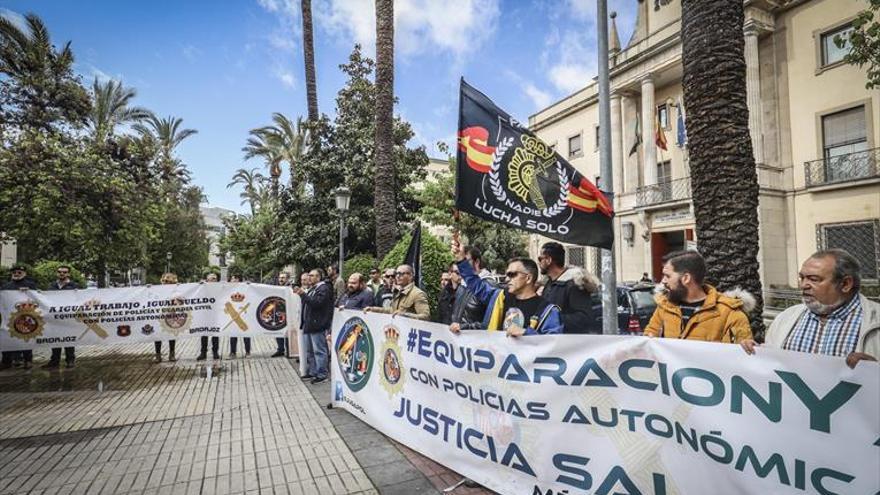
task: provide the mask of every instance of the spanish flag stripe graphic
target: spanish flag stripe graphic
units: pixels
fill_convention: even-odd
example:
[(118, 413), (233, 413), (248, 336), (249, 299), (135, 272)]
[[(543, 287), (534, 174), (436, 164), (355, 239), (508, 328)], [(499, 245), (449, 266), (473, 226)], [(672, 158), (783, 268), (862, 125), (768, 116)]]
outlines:
[(493, 155), (495, 148), (487, 144), (488, 132), (486, 129), (479, 127), (470, 127), (461, 131), (459, 137), (459, 148), (466, 153), (466, 160), (469, 166), (476, 171), (482, 173), (488, 173), (492, 163)]

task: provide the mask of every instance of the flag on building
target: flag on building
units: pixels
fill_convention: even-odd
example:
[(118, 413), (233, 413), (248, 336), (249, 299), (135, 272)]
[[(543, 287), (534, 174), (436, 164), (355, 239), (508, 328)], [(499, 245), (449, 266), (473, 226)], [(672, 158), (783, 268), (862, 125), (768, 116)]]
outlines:
[(636, 152), (642, 141), (641, 134), (640, 123), (640, 119), (637, 113), (633, 126), (633, 132), (634, 136), (633, 143), (627, 156), (631, 156)]
[(678, 103), (677, 124), (677, 130), (676, 143), (678, 147), (684, 147), (687, 143), (685, 110), (682, 102), (679, 99)]
[(411, 240), (404, 259), (404, 264), (410, 265), (413, 269), (413, 280), (416, 286), (423, 288), (423, 282), (421, 264), (421, 225), (417, 220), (413, 231)]
[(613, 243), (612, 221), (614, 209), (605, 194), (540, 139), (462, 79), (461, 83), (456, 184), (456, 208), (482, 218), (572, 244), (588, 245), (610, 249)]
[(659, 116), (655, 116), (655, 142), (657, 147), (665, 151), (668, 151), (667, 142), (664, 130), (659, 120)]

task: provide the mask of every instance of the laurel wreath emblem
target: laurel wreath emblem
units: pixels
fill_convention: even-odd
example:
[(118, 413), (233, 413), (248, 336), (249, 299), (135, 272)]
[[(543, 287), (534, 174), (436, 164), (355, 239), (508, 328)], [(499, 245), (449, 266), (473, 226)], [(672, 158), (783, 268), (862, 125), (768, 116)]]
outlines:
[[(511, 137), (505, 137), (496, 148), (493, 154), (493, 161), (489, 173), (489, 183), (493, 194), (499, 202), (504, 203), (507, 199), (507, 194), (502, 184), (500, 173), (501, 163), (506, 152), (513, 144), (514, 139)], [(567, 173), (561, 161), (556, 160), (556, 169), (559, 179), (559, 194), (556, 202), (551, 206), (540, 211), (541, 216), (551, 218), (563, 212), (568, 206), (568, 194), (570, 185), (570, 181)]]

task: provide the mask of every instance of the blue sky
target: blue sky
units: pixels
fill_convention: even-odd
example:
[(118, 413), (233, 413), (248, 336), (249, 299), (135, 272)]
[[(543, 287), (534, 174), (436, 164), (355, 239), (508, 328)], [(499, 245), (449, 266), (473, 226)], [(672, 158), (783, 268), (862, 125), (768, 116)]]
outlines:
[[(42, 17), (57, 45), (71, 40), (76, 59), (76, 69), (88, 85), (94, 77), (118, 79), (139, 92), (135, 102), (162, 116), (174, 115), (199, 132), (181, 145), (178, 152), (192, 172), (194, 183), (202, 187), (212, 205), (243, 211), (236, 189), (225, 188), (237, 168), (263, 167), (259, 161), (244, 162), (241, 150), (249, 130), (269, 123), (272, 111), (293, 117), (306, 114), (299, 0), (162, 1), (140, 2), (97, 0), (74, 2), (67, 0), (0, 0), (0, 14), (14, 19), (30, 11)], [(584, 85), (595, 73), (595, 0), (395, 0), (395, 92), (400, 101), (394, 110), (412, 124), (416, 133), (412, 145), (425, 144), (430, 156), (441, 156), (434, 145), (438, 141), (453, 142), (457, 120), (458, 78), (463, 77), (521, 120)], [(337, 66), (345, 61), (355, 42), (363, 43), (367, 55), (374, 57), (374, 10), (371, 0), (312, 0), (320, 112), (334, 115), (336, 94), (345, 81)], [(609, 0), (609, 10), (617, 11), (621, 40), (625, 44), (633, 28), (637, 0)]]

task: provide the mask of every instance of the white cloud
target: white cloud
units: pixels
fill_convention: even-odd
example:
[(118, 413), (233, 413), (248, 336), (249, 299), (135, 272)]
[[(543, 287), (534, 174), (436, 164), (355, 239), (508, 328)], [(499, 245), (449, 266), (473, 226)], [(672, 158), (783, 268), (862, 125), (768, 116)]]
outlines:
[(87, 81), (91, 81), (95, 79), (103, 83), (110, 81), (123, 81), (123, 74), (119, 73), (115, 74), (109, 74), (106, 72), (93, 65), (88, 65), (86, 71)]
[(6, 8), (0, 8), (0, 17), (6, 18), (20, 30), (26, 33), (30, 33), (30, 29), (24, 16), (16, 12)]
[(549, 79), (557, 89), (567, 94), (578, 90), (588, 85), (597, 72), (595, 41), (590, 38), (588, 32), (577, 28), (571, 28), (561, 32), (552, 29), (545, 40), (545, 47), (541, 58), (549, 68)]
[[(482, 44), (495, 34), (500, 13), (499, 0), (450, 0), (443, 2), (432, 0), (397, 0), (395, 4), (395, 47), (397, 52), (403, 56), (435, 52), (439, 50), (461, 60), (475, 54)], [(360, 43), (368, 54), (375, 54), (375, 11), (374, 2), (369, 0), (328, 0), (319, 4), (315, 10), (317, 21), (323, 29), (345, 42)]]
[(531, 83), (524, 83), (523, 89), (527, 96), (531, 99), (535, 106), (540, 109), (545, 108), (552, 102), (552, 95), (549, 93), (540, 89)]
[(583, 88), (589, 84), (595, 74), (593, 70), (585, 65), (577, 64), (568, 65), (564, 64), (557, 64), (550, 69), (550, 80), (558, 89), (566, 93), (572, 93)]
[(275, 75), (284, 86), (289, 89), (294, 89), (296, 86), (296, 78), (293, 73), (288, 70), (281, 68), (276, 68)]
[(200, 58), (202, 54), (202, 50), (195, 46), (191, 44), (187, 44), (182, 47), (181, 52), (188, 61), (193, 62)]

